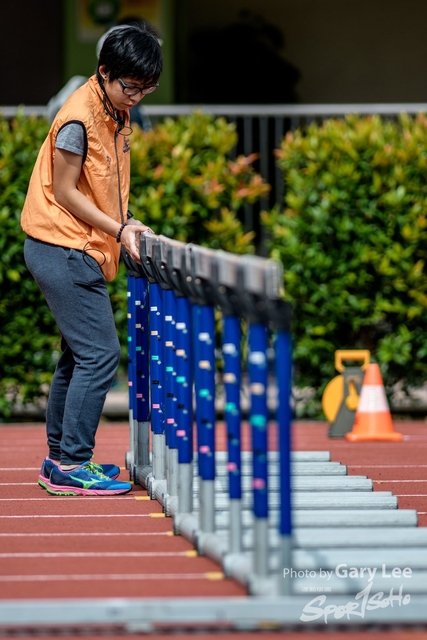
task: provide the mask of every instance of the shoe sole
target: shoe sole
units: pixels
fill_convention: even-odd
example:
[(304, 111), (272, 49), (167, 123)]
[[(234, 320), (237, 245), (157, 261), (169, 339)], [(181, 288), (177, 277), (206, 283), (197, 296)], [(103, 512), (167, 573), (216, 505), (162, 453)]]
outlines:
[(41, 475), (39, 475), (38, 482), (38, 483), (43, 489), (47, 490), (48, 486), (48, 484), (47, 486), (48, 479)]
[(50, 495), (73, 496), (96, 496), (115, 495), (124, 494), (130, 492), (133, 486), (129, 486), (129, 488), (123, 489), (88, 489), (73, 487), (65, 487), (57, 485), (50, 484), (46, 486), (46, 490)]
[[(44, 476), (39, 474), (38, 483), (42, 489), (48, 490), (48, 479)], [(120, 475), (118, 474), (115, 475), (110, 477), (112, 481), (113, 480), (114, 480)]]

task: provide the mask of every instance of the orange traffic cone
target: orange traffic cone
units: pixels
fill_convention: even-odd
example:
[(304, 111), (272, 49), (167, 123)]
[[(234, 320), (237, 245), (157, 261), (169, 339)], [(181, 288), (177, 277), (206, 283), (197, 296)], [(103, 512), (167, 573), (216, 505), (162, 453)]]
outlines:
[(344, 435), (351, 442), (374, 441), (392, 441), (394, 442), (402, 440), (403, 435), (394, 431), (394, 430), (380, 371), (378, 364), (369, 364), (366, 370), (364, 378), (359, 402), (352, 431)]

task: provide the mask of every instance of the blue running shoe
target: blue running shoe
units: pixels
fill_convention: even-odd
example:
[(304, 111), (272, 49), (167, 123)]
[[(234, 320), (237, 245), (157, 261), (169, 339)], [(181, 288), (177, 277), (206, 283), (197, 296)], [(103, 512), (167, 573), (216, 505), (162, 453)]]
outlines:
[(66, 495), (70, 496), (83, 495), (94, 495), (98, 496), (105, 495), (116, 495), (126, 493), (130, 491), (133, 486), (128, 482), (121, 482), (110, 478), (99, 471), (98, 466), (89, 461), (70, 471), (62, 471), (58, 466), (54, 466), (51, 472), (50, 477), (46, 482), (46, 489), (49, 494), (54, 495)]
[[(47, 489), (47, 484), (52, 470), (54, 466), (58, 466), (48, 457), (43, 461), (38, 479), (38, 483), (42, 488)], [(100, 472), (107, 476), (111, 479), (115, 479), (119, 476), (120, 472), (120, 468), (116, 465), (110, 464), (98, 464), (92, 463), (97, 469)]]

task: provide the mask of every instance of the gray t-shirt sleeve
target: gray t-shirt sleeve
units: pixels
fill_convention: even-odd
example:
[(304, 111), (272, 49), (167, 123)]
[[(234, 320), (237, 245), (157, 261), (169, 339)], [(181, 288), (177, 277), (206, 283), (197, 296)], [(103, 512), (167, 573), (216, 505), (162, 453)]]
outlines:
[(81, 156), (85, 155), (86, 132), (84, 126), (76, 122), (71, 122), (64, 125), (57, 134), (55, 146), (58, 148), (66, 150)]

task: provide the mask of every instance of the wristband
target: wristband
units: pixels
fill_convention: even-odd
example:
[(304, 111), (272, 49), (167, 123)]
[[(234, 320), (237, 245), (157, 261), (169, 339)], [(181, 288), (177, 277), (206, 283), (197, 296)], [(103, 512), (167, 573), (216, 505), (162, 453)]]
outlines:
[(122, 233), (126, 225), (127, 227), (126, 223), (122, 223), (116, 237), (117, 244), (118, 243), (120, 242)]

